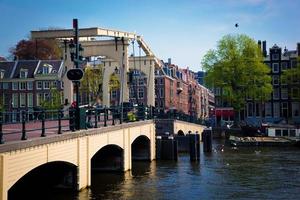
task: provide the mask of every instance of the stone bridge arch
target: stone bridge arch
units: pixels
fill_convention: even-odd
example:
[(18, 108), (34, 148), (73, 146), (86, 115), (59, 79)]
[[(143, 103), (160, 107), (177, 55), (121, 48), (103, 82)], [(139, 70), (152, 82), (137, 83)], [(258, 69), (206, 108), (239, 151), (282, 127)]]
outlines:
[(77, 189), (77, 166), (73, 163), (62, 161), (51, 161), (53, 162), (48, 162), (34, 167), (28, 168), (26, 173), (22, 176), (15, 177), (14, 181), (12, 181), (8, 189), (8, 199), (16, 199), (23, 198), (21, 199), (31, 198), (33, 194), (37, 194), (35, 193), (41, 194), (47, 191), (56, 187), (62, 187), (72, 189), (74, 190)]

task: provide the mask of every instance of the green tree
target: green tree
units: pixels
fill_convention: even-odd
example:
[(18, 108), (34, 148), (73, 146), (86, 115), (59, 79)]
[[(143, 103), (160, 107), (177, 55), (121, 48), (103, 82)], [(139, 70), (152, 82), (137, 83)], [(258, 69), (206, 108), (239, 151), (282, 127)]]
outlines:
[(50, 91), (50, 97), (49, 99), (51, 100), (45, 100), (41, 101), (41, 107), (45, 109), (46, 110), (57, 110), (62, 108), (62, 92), (58, 91), (57, 88), (51, 88)]
[(88, 102), (90, 103), (91, 99), (92, 100), (96, 101), (98, 98), (102, 100), (102, 94), (103, 74), (103, 65), (97, 65), (93, 67), (90, 66), (86, 67), (84, 71), (84, 75), (81, 81), (81, 85), (80, 87), (81, 93), (86, 93), (88, 96)]
[(300, 100), (300, 82), (299, 84), (300, 76), (300, 57), (298, 57), (297, 60), (297, 66), (293, 68), (290, 68), (284, 71), (281, 77), (281, 81), (287, 84), (289, 89), (290, 89), (295, 91), (293, 92), (290, 91), (292, 98)]
[(235, 118), (236, 123), (240, 118), (239, 114), (241, 109), (245, 107), (246, 97), (249, 96), (253, 98), (255, 102), (263, 102), (268, 99), (272, 91), (271, 78), (268, 74), (270, 71), (269, 67), (263, 63), (263, 57), (261, 51), (255, 41), (247, 36), (242, 34), (243, 35), (226, 35), (219, 41), (216, 50), (209, 50), (204, 57), (201, 64), (207, 73), (205, 80), (208, 86), (214, 88), (221, 88), (222, 97), (230, 106), (234, 108), (236, 117)]

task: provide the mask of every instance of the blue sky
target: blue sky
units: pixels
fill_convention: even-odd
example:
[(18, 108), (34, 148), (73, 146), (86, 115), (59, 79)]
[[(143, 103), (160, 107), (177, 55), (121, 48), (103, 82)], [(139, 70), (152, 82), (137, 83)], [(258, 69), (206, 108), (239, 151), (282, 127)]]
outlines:
[[(200, 63), (203, 56), (209, 49), (214, 48), (221, 37), (227, 34), (246, 34), (256, 40), (267, 40), (267, 48), (275, 43), (283, 48), (296, 49), (296, 43), (300, 41), (300, 0), (177, 0), (85, 0), (0, 0), (0, 55), (8, 56), (8, 49), (24, 38), (28, 38), (30, 31), (50, 27), (71, 28), (73, 18), (79, 18), (79, 27), (102, 27), (122, 30), (137, 33), (143, 36), (145, 40), (157, 56), (162, 59), (172, 58), (172, 62), (182, 67), (188, 67), (195, 71), (201, 69)], [(239, 27), (235, 28), (234, 23), (239, 23)]]

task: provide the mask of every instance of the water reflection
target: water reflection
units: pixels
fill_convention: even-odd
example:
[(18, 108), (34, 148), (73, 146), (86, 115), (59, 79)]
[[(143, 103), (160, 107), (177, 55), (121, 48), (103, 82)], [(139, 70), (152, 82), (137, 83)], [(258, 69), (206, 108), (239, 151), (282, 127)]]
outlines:
[[(77, 194), (77, 199), (83, 200), (94, 199), (299, 199), (300, 183), (300, 149), (294, 148), (234, 148), (224, 145), (223, 141), (218, 141), (213, 144), (213, 152), (206, 154), (201, 154), (200, 163), (190, 161), (188, 154), (180, 154), (178, 162), (172, 161), (133, 162), (133, 170), (125, 173), (93, 173), (92, 187)], [(72, 199), (73, 195), (65, 194), (65, 199)]]

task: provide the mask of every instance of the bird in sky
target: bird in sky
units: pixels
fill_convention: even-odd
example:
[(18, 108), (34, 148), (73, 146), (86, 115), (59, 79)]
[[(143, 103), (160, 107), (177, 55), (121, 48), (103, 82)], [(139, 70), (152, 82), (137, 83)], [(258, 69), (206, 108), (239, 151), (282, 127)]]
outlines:
[(235, 25), (236, 29), (239, 25), (237, 22)]

